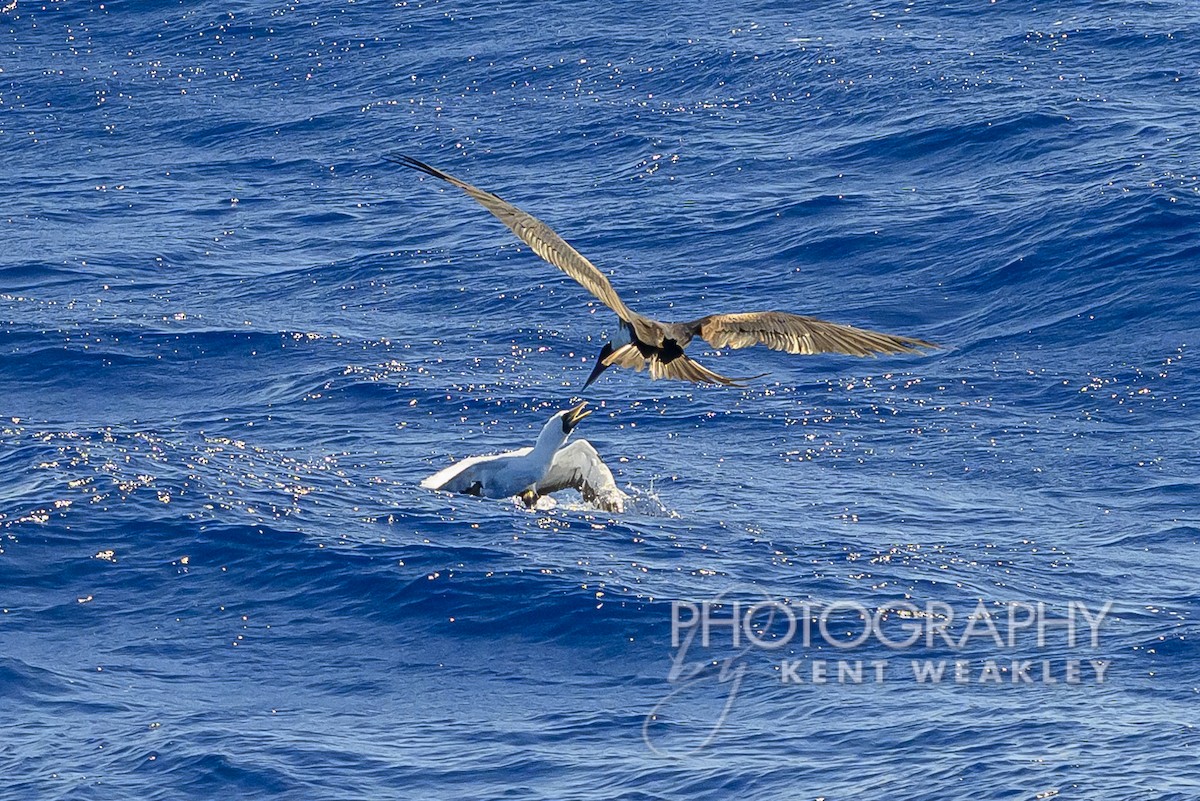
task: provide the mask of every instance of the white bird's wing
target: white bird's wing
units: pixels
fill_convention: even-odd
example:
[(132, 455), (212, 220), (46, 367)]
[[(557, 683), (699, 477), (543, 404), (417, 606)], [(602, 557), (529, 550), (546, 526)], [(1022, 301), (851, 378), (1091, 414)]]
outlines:
[(569, 488), (579, 490), (585, 501), (609, 512), (623, 512), (626, 496), (617, 486), (611, 472), (591, 443), (584, 439), (579, 439), (557, 451), (549, 470), (536, 487), (538, 494), (542, 495)]
[(533, 448), (526, 447), (519, 449), (499, 454), (473, 456), (454, 463), (421, 481), (420, 486), (427, 489), (438, 490), (457, 493), (467, 492), (478, 479), (475, 475), (477, 466), (500, 458), (520, 456), (529, 453)]

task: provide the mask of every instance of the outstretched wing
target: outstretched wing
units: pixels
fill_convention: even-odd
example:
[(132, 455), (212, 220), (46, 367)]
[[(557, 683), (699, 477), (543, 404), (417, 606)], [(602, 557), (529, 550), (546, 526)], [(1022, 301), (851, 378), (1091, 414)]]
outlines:
[(623, 513), (626, 496), (616, 485), (613, 475), (589, 441), (580, 438), (558, 450), (548, 471), (536, 487), (538, 494), (543, 495), (569, 488), (576, 489), (582, 494), (585, 501), (607, 511)]
[(882, 333), (784, 312), (752, 312), (710, 315), (687, 324), (691, 329), (715, 348), (743, 348), (761, 344), (773, 349), (796, 354), (841, 353), (859, 356), (869, 356), (881, 353), (919, 353), (921, 348), (939, 348), (936, 344), (916, 338)]
[(566, 242), (550, 227), (536, 218), (496, 196), (411, 157), (400, 155), (386, 155), (386, 160), (424, 173), (447, 182), (461, 189), (501, 221), (540, 257), (561, 270), (580, 284), (624, 320), (631, 322), (637, 317), (620, 299), (606, 276), (585, 257)]
[(467, 493), (479, 479), (479, 465), (499, 459), (524, 455), (533, 449), (529, 447), (519, 449), (499, 454), (492, 454), (469, 457), (454, 463), (421, 481), (420, 486), (427, 489), (438, 490), (455, 493)]

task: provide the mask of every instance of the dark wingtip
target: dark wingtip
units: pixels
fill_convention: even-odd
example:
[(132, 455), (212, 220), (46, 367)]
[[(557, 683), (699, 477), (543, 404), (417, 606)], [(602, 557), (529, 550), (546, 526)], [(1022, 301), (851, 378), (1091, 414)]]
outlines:
[(730, 378), (730, 386), (733, 386), (743, 388), (749, 386), (748, 382), (752, 382), (770, 375), (769, 371), (764, 373), (745, 377), (736, 377)]
[(410, 156), (397, 153), (389, 153), (383, 155), (383, 159), (388, 162), (401, 166), (407, 167), (440, 179), (446, 180), (447, 176), (443, 173), (435, 168)]
[(403, 154), (393, 153), (386, 153), (382, 158), (386, 161), (403, 166), (410, 166), (408, 160), (411, 158)]
[(924, 355), (921, 349), (943, 349), (943, 345), (913, 337), (901, 337), (903, 352), (914, 353)]

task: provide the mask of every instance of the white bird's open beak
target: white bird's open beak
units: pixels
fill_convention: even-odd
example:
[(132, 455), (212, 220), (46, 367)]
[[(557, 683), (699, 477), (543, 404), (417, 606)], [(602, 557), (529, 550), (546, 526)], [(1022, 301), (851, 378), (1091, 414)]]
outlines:
[(593, 410), (586, 409), (587, 402), (583, 401), (565, 413), (562, 419), (563, 427), (565, 432), (570, 433), (583, 419), (591, 414)]

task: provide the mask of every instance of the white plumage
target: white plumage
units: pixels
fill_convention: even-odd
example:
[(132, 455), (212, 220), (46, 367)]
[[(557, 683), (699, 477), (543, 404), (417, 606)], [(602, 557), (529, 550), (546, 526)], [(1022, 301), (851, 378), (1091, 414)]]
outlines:
[(519, 496), (530, 506), (540, 497), (567, 488), (579, 490), (586, 501), (608, 511), (623, 512), (626, 497), (616, 485), (612, 474), (592, 445), (584, 439), (563, 446), (574, 427), (592, 411), (584, 411), (585, 402), (571, 409), (558, 412), (543, 426), (535, 445), (498, 454), (470, 457), (449, 466), (422, 481), (421, 486), (430, 489), (495, 498)]

